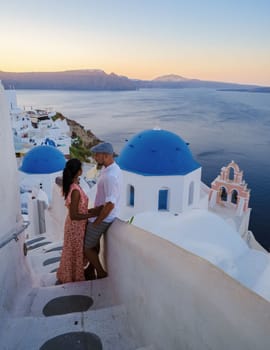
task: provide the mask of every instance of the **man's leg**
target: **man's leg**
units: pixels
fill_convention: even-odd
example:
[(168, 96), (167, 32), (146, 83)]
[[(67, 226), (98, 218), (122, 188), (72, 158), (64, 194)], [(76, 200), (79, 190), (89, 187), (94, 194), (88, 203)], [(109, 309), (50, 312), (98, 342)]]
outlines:
[[(88, 266), (87, 267), (84, 271), (85, 279), (88, 280), (95, 280), (96, 278), (96, 274), (95, 269), (92, 263), (91, 264), (87, 258), (86, 258), (88, 262)], [(100, 250), (100, 245), (99, 244), (94, 248), (97, 252), (98, 255)]]
[(94, 280), (96, 279), (96, 275), (94, 266), (90, 263), (89, 263), (87, 267), (87, 268), (84, 269), (84, 272), (85, 280)]
[(99, 257), (95, 247), (93, 248), (85, 248), (84, 252), (85, 254), (85, 255), (89, 261), (94, 267), (96, 269), (97, 275), (97, 279), (107, 277), (107, 273), (103, 268), (99, 259)]
[(107, 276), (107, 273), (103, 268), (99, 259), (100, 242), (100, 238), (102, 234), (108, 225), (109, 224), (103, 223), (97, 226), (95, 226), (90, 222), (88, 222), (86, 232), (84, 244), (84, 253), (89, 262), (89, 263), (93, 265), (97, 273), (97, 278), (103, 278)]

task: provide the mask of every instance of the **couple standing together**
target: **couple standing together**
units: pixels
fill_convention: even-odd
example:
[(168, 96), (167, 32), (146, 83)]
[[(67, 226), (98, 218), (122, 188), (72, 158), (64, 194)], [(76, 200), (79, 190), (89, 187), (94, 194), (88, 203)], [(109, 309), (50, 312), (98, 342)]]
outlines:
[(64, 283), (85, 280), (84, 267), (89, 261), (90, 270), (96, 274), (96, 278), (103, 278), (107, 276), (107, 272), (104, 269), (99, 259), (99, 244), (101, 235), (106, 232), (111, 223), (119, 213), (120, 195), (121, 190), (122, 176), (120, 168), (114, 161), (114, 153), (112, 144), (105, 142), (90, 148), (98, 165), (103, 167), (97, 184), (97, 190), (93, 209), (88, 209), (88, 197), (79, 185), (79, 178), (82, 174), (82, 163), (77, 159), (70, 159), (66, 164), (63, 174), (63, 180), (62, 187), (66, 205), (68, 209), (68, 213), (65, 221), (63, 250), (59, 267), (57, 271), (57, 278), (60, 283)]

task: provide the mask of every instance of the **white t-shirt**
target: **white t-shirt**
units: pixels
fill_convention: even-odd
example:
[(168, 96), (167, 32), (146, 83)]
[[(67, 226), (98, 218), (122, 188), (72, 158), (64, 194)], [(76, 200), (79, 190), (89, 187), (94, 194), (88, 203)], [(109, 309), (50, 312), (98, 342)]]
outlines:
[[(107, 167), (102, 169), (98, 180), (97, 187), (97, 191), (95, 199), (95, 206), (99, 206), (111, 201), (114, 205), (113, 210), (109, 214), (103, 221), (109, 223), (113, 221), (119, 214), (120, 206), (120, 198), (122, 183), (122, 172), (119, 166), (115, 162)], [(96, 219), (94, 218), (89, 219), (93, 222)]]

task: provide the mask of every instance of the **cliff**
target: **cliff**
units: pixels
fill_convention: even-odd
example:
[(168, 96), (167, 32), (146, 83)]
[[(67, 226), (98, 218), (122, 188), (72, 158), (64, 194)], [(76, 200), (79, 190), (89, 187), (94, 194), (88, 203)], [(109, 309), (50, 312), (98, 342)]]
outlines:
[(84, 162), (89, 162), (89, 158), (91, 154), (90, 148), (102, 141), (94, 135), (90, 130), (86, 130), (82, 125), (75, 121), (68, 118), (64, 117), (61, 113), (57, 112), (53, 119), (66, 119), (67, 123), (70, 128), (71, 135), (72, 141), (72, 145), (70, 148), (70, 158), (77, 158)]
[(66, 118), (68, 124), (71, 130), (71, 135), (72, 139), (79, 138), (82, 140), (82, 143), (85, 148), (88, 149), (100, 142), (102, 141), (94, 135), (91, 131), (92, 130), (86, 130), (82, 125), (75, 121), (70, 119)]

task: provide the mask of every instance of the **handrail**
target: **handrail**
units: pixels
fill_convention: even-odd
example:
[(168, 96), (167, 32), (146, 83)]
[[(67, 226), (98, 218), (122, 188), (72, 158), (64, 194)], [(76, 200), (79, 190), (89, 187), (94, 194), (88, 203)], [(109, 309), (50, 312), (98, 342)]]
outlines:
[(29, 226), (30, 222), (31, 221), (24, 221), (21, 227), (15, 230), (16, 231), (6, 235), (7, 236), (9, 236), (0, 241), (0, 249), (2, 248), (14, 239), (16, 241), (18, 241), (18, 237), (21, 233), (25, 231), (25, 229)]

